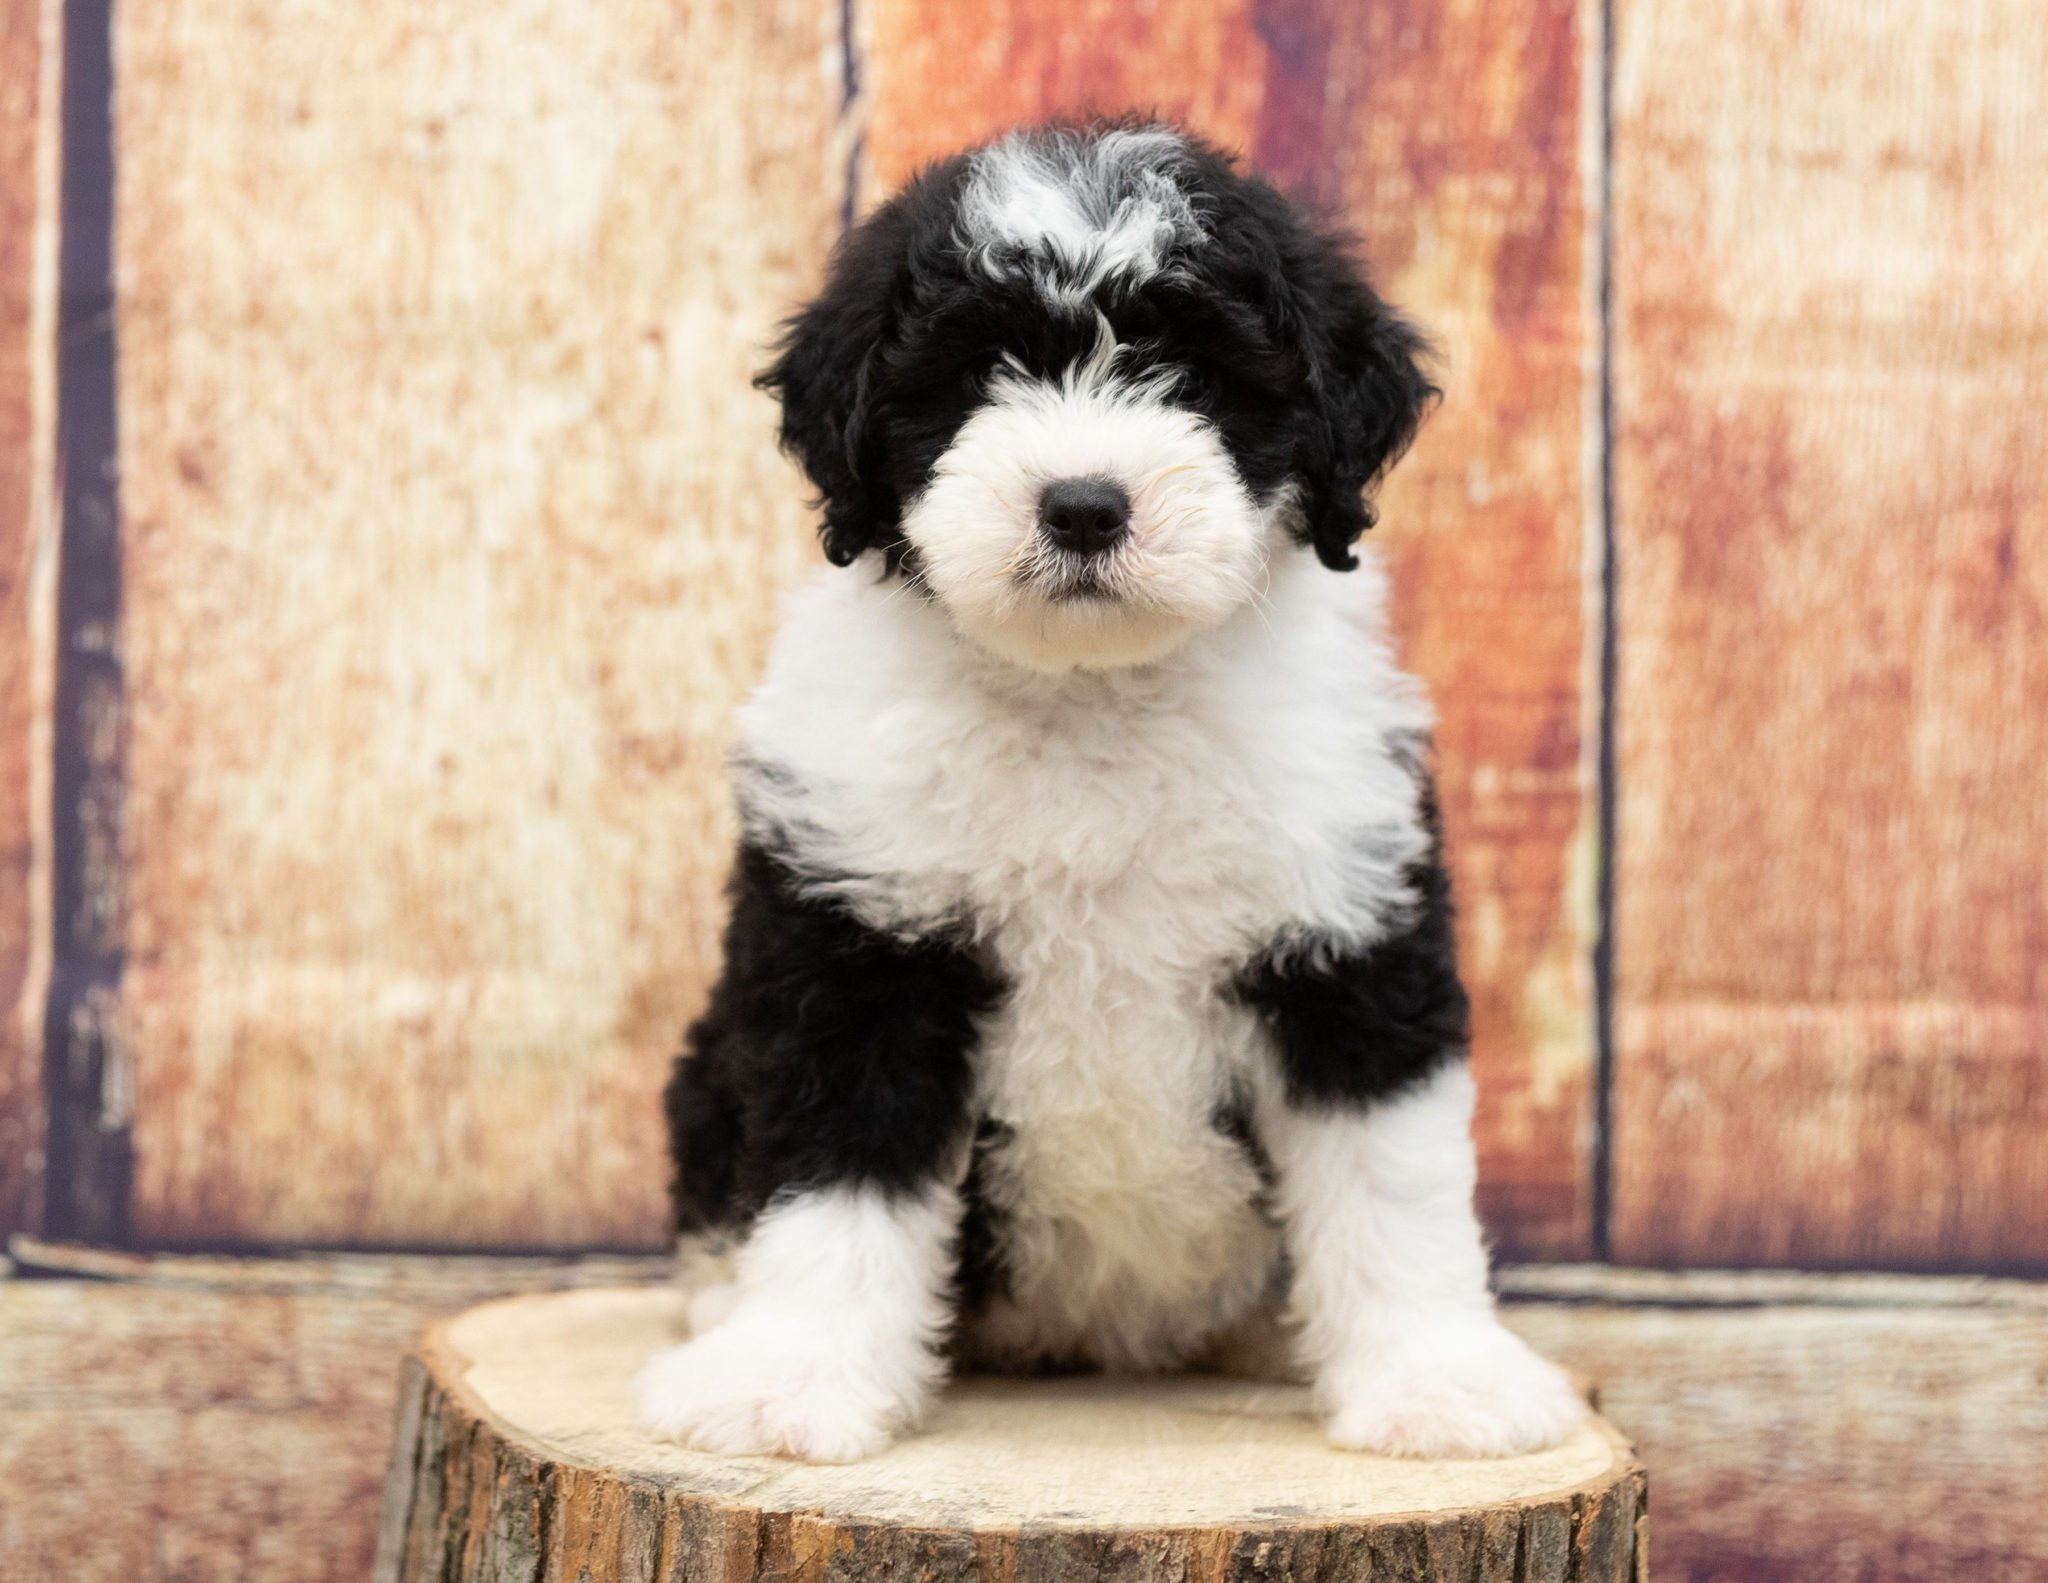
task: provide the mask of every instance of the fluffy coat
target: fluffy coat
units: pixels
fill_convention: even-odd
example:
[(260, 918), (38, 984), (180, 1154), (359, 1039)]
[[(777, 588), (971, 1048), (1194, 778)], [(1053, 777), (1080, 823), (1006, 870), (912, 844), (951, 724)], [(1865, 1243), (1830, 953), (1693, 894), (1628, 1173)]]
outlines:
[[(1466, 1022), (1426, 757), (1428, 709), (1386, 643), (1381, 578), (1352, 548), (1370, 519), (1365, 492), (1406, 446), (1432, 397), (1418, 334), (1377, 298), (1337, 245), (1215, 152), (1169, 129), (1123, 125), (1024, 133), (934, 168), (851, 235), (766, 379), (784, 400), (784, 438), (822, 491), (828, 569), (792, 597), (764, 679), (742, 715), (736, 778), (743, 823), (723, 975), (668, 1091), (693, 1338), (652, 1361), (640, 1384), (649, 1427), (705, 1449), (851, 1459), (911, 1425), (948, 1366), (1151, 1369), (1215, 1355), (1279, 1329), (1339, 1444), (1415, 1454), (1516, 1452), (1560, 1439), (1581, 1411), (1561, 1377), (1497, 1324), (1473, 1202)], [(1080, 479), (1125, 515), (1085, 554), (1053, 529), (1052, 486)]]

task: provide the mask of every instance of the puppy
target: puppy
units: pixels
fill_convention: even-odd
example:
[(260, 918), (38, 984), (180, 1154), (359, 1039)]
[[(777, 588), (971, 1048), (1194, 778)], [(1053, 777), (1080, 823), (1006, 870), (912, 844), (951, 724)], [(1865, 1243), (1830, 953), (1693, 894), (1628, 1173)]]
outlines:
[(1434, 397), (1419, 336), (1282, 197), (1201, 142), (1160, 126), (1118, 124), (1023, 132), (928, 169), (843, 241), (821, 296), (795, 316), (763, 384), (782, 400), (782, 438), (822, 495), (826, 570), (791, 599), (763, 681), (743, 711), (735, 772), (742, 823), (722, 977), (667, 1091), (693, 1338), (653, 1359), (638, 1383), (646, 1425), (706, 1451), (853, 1460), (912, 1424), (950, 1366), (1145, 1370), (1215, 1357), (1281, 1321), (1335, 1444), (1405, 1455), (1507, 1455), (1558, 1442), (1582, 1414), (1565, 1380), (1496, 1321), (1475, 1212), (1466, 1021), (1429, 773), (1425, 699), (1394, 663), (1382, 628), (1383, 581), (1352, 548), (1371, 519), (1365, 495), (1407, 446)]

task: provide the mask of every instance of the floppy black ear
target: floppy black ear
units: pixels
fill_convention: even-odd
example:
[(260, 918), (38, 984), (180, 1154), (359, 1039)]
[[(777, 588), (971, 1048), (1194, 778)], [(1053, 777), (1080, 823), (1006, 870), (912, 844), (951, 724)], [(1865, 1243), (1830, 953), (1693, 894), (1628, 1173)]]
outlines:
[(834, 251), (821, 292), (785, 324), (774, 363), (757, 378), (756, 385), (779, 398), (782, 408), (780, 437), (783, 448), (799, 462), (819, 492), (823, 513), (820, 534), (826, 556), (836, 565), (848, 565), (871, 545), (892, 535), (901, 505), (888, 481), (873, 422), (879, 366), (895, 328), (907, 280), (913, 194), (906, 191), (841, 238)]
[(1400, 314), (1383, 303), (1340, 258), (1341, 276), (1324, 305), (1330, 346), (1319, 396), (1328, 433), (1328, 453), (1321, 470), (1308, 473), (1303, 504), (1309, 538), (1323, 564), (1344, 571), (1358, 566), (1353, 544), (1376, 520), (1375, 494), (1380, 481), (1411, 445), (1422, 421), (1442, 393), (1424, 370), (1429, 348), (1424, 336)]
[(1259, 193), (1278, 251), (1274, 307), (1279, 336), (1293, 343), (1307, 377), (1311, 418), (1296, 450), (1304, 534), (1324, 564), (1340, 571), (1357, 567), (1354, 543), (1376, 521), (1371, 497), (1384, 475), (1406, 451), (1428, 411), (1441, 394), (1425, 369), (1431, 350), (1424, 335), (1374, 293), (1340, 241), (1310, 225), (1271, 188)]

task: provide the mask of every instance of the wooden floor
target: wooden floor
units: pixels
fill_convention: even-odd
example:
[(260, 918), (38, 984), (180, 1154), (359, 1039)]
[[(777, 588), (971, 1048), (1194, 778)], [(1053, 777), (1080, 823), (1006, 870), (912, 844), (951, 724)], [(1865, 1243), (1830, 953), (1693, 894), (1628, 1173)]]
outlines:
[[(1951, 1278), (1682, 1274), (1547, 1265), (1503, 1272), (1514, 1325), (1597, 1385), (1602, 1408), (1635, 1438), (1651, 1471), (1654, 1576), (1664, 1583), (1869, 1583), (2048, 1579), (2048, 1284)], [(96, 1580), (360, 1580), (368, 1570), (400, 1355), (423, 1320), (500, 1292), (660, 1279), (659, 1261), (310, 1256), (287, 1259), (126, 1256), (19, 1241), (0, 1289), (0, 1578)]]

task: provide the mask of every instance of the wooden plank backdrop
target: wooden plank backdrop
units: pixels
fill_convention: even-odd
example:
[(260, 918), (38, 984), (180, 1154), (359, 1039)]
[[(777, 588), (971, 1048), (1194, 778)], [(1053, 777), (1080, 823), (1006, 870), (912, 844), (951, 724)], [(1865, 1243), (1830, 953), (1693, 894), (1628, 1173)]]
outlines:
[(617, 1260), (527, 1261), (480, 1258), (157, 1260), (30, 1248), (39, 1279), (0, 1282), (0, 1576), (71, 1583), (358, 1582), (368, 1577), (401, 1359), (424, 1323), (494, 1295), (649, 1277)]
[(2048, 26), (2027, 0), (1962, 7), (1748, 0), (1734, 9), (1622, 0), (1618, 19), (1615, 118), (1615, 517), (1619, 548), (1619, 813), (1613, 1250), (1625, 1261), (1984, 1267), (2048, 1264), (2048, 603), (2048, 143)]
[[(1057, 13), (885, 0), (856, 7), (850, 55), (830, 6), (621, 14), (566, 41), (547, 10), (274, 29), (230, 1), (119, 14), (120, 714), (59, 719), (59, 753), (117, 744), (118, 863), (79, 877), (79, 914), (109, 917), (120, 994), (82, 1104), (119, 1149), (67, 1152), (55, 1205), (70, 1227), (156, 1243), (655, 1244), (662, 1234), (652, 1093), (711, 969), (727, 833), (720, 751), (782, 586), (810, 557), (801, 492), (744, 377), (846, 214), (932, 155), (1021, 119), (1136, 102), (1187, 117), (1351, 224), (1387, 287), (1444, 341), (1449, 399), (1387, 491), (1384, 530), (1407, 650), (1438, 694), (1446, 801), (1478, 1013), (1485, 1207), (1512, 1253), (1591, 1252), (1593, 1090), (1589, 632), (1592, 422), (1586, 156), (1596, 17), (1552, 0), (1492, 12), (1238, 3)], [(2046, 813), (2032, 699), (2043, 686), (2039, 308), (2025, 289), (2044, 239), (2001, 195), (2040, 171), (2024, 131), (2042, 96), (2017, 5), (1890, 26), (1874, 12), (1771, 12), (1713, 38), (1650, 3), (1625, 8), (1616, 115), (1615, 526), (1621, 553), (1612, 1245), (1635, 1259), (1946, 1263), (2039, 1261), (2048, 1233), (2006, 1190), (2042, 1186)], [(1680, 64), (1711, 48), (1756, 89), (1737, 103)], [(1901, 63), (1963, 61), (1984, 89), (1949, 117), (1954, 78)], [(88, 856), (109, 798), (102, 785), (71, 817)], [(1801, 61), (1854, 63), (1809, 95)], [(80, 656), (108, 622), (93, 614), (59, 643)]]
[[(0, 1232), (41, 1223), (106, 1244), (230, 1249), (214, 1259), (15, 1245), (29, 1279), (0, 1279), (0, 1573), (112, 1578), (361, 1576), (399, 1346), (420, 1317), (491, 1289), (650, 1272), (512, 1267), (478, 1248), (656, 1248), (665, 1238), (658, 1084), (713, 970), (730, 825), (722, 762), (732, 709), (757, 668), (778, 591), (816, 562), (809, 512), (748, 376), (845, 222), (923, 160), (1022, 119), (1139, 106), (1187, 118), (1331, 212), (1444, 348), (1447, 398), (1382, 502), (1403, 647), (1437, 694), (1445, 801), (1477, 1012), (1485, 1213), (1511, 1253), (1663, 1263), (2048, 1270), (2048, 208), (2048, 36), (2038, 4), (1748, 0), (1714, 13), (1664, 0), (1602, 0), (1150, 0), (636, 0), (409, 7), (0, 0)], [(1716, 1583), (2044, 1576), (2043, 1287), (1924, 1278), (1510, 1270), (1514, 1323), (1602, 1386), (1657, 1484), (1657, 1576)], [(459, 1261), (255, 1259), (260, 1245), (458, 1248)], [(1608, 1060), (1590, 978), (1602, 860), (1612, 889)], [(1602, 727), (1613, 743), (1613, 851), (1596, 810)]]
[(1130, 7), (1089, 0), (1048, 10), (993, 0), (867, 0), (858, 8), (867, 196), (892, 188), (920, 164), (1018, 123), (1140, 106), (1173, 116), (1237, 150), (1354, 233), (1381, 286), (1440, 341), (1447, 399), (1386, 489), (1375, 545), (1391, 564), (1403, 653), (1434, 689), (1445, 823), (1461, 911), (1461, 944), (1474, 998), (1483, 1210), (1504, 1249), (1519, 1256), (1578, 1257), (1591, 1251), (1590, 1099), (1593, 1044), (1588, 972), (1595, 859), (1583, 610), (1593, 328), (1587, 277), (1586, 85), (1597, 50), (1597, 7), (1560, 0), (1420, 7), (1237, 0)]
[(37, 449), (32, 337), (35, 324), (35, 251), (39, 231), (38, 158), (41, 100), (40, 0), (0, 0), (0, 1236), (37, 1225), (42, 1141), (41, 1049), (33, 1008), (23, 1004), (30, 961), (34, 673), (30, 612), (37, 537), (33, 511)]
[(774, 451), (770, 407), (747, 384), (777, 315), (813, 281), (844, 206), (836, 9), (800, 0), (573, 7), (494, 4), (453, 11), (314, 3), (284, 28), (258, 0), (117, 8), (125, 950), (117, 1055), (132, 1065), (134, 1178), (123, 1235), (157, 1244), (656, 1245), (664, 1239), (666, 1173), (657, 1099), (669, 1055), (713, 965), (731, 822), (723, 785), (729, 714), (757, 665), (777, 590), (816, 554), (797, 476)]
[(1659, 1283), (1624, 1271), (1526, 1272), (1508, 1320), (1527, 1340), (1596, 1382), (1599, 1407), (1635, 1440), (1652, 1478), (1651, 1577), (1661, 1583), (2030, 1583), (2048, 1576), (2048, 1455), (2048, 1296), (2038, 1284), (1919, 1278), (1684, 1272)]
[(1387, 288), (1441, 337), (1450, 401), (1388, 491), (1386, 541), (1410, 655), (1439, 693), (1445, 798), (1478, 1013), (1486, 1211), (1510, 1251), (1556, 1256), (1590, 1251), (1590, 810), (1582, 700), (1587, 312), (1582, 104), (1590, 34), (1574, 5), (1531, 0), (1487, 19), (1213, 6), (1093, 18), (1133, 47), (1078, 51), (1071, 22), (898, 1), (857, 9), (854, 54), (843, 53), (838, 10), (813, 3), (612, 13), (594, 30), (543, 7), (350, 24), (317, 8), (286, 31), (238, 0), (170, 8), (115, 10), (119, 447), (118, 612), (87, 610), (73, 646), (118, 621), (118, 717), (65, 717), (59, 736), (113, 743), (73, 796), (81, 826), (119, 795), (119, 849), (78, 831), (74, 912), (105, 921), (75, 1006), (58, 987), (56, 1061), (89, 1075), (65, 1101), (61, 1229), (152, 1244), (656, 1245), (663, 1234), (655, 1092), (674, 1039), (712, 972), (729, 821), (720, 768), (730, 708), (752, 677), (776, 592), (812, 555), (797, 477), (770, 450), (771, 413), (745, 386), (775, 318), (811, 284), (863, 170), (868, 201), (923, 159), (1022, 119), (1147, 102), (1239, 147), (1358, 231)]

